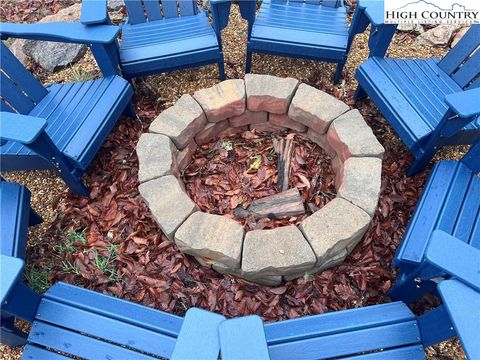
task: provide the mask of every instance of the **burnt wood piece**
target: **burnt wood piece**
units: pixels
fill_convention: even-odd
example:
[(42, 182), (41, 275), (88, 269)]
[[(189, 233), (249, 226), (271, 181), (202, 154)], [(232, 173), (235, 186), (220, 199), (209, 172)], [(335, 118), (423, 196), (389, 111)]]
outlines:
[(252, 214), (257, 219), (267, 217), (271, 219), (280, 219), (285, 217), (305, 215), (305, 209), (301, 196), (297, 188), (292, 188), (292, 189), (267, 197), (253, 201), (247, 209), (245, 209), (238, 207), (234, 210), (235, 215), (244, 218)]
[(288, 137), (285, 139), (274, 139), (273, 144), (274, 149), (278, 156), (278, 165), (277, 163), (278, 178), (277, 182), (279, 190), (282, 192), (286, 191), (288, 188), (291, 160), (294, 146), (293, 141), (293, 137)]

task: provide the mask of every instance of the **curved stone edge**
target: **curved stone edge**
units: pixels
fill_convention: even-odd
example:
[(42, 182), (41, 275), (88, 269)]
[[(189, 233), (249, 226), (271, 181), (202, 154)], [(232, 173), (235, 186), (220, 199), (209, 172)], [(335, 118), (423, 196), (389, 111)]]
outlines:
[[(263, 88), (264, 94), (254, 95), (263, 97), (260, 102), (258, 97), (255, 112), (248, 109), (247, 75), (244, 90), (247, 105), (242, 113), (233, 105), (229, 107), (228, 101), (219, 102), (225, 111), (222, 116), (218, 110), (207, 122), (207, 115), (199, 100), (187, 94), (182, 96), (172, 107), (163, 111), (150, 125), (150, 132), (167, 135), (176, 146), (171, 150), (174, 161), (180, 172), (187, 166), (197, 146), (196, 140), (201, 144), (209, 141), (218, 135), (227, 136), (250, 129), (269, 131), (282, 130), (289, 128), (298, 132), (304, 129), (306, 136), (320, 146), (331, 156), (334, 169), (337, 175), (338, 196), (360, 207), (373, 217), (379, 199), (381, 168), (381, 159), (384, 151), (361, 115), (357, 110), (348, 111), (349, 106), (328, 94), (305, 84), (298, 85), (298, 81), (290, 78), (277, 78), (266, 75), (249, 74), (249, 79), (256, 78), (255, 82), (268, 81), (272, 78), (283, 80), (286, 88), (290, 87), (290, 93), (283, 89), (283, 95), (275, 97), (275, 91), (268, 90), (268, 86)], [(226, 266), (222, 262), (212, 261), (207, 257), (195, 256), (204, 266), (212, 266), (216, 271), (233, 274), (258, 283), (270, 286), (278, 285), (283, 279), (287, 280), (318, 272), (342, 262), (355, 246), (355, 242), (329, 258), (322, 264), (316, 263), (309, 268), (296, 273), (292, 270), (282, 275), (267, 275), (246, 273), (234, 266)], [(367, 177), (365, 169), (358, 171), (361, 163), (348, 158), (370, 158), (377, 155), (379, 161), (374, 166), (374, 181), (370, 182), (367, 190), (357, 197), (350, 194), (358, 189), (358, 183)], [(363, 137), (371, 143), (366, 146), (354, 141), (349, 143), (347, 134), (349, 130), (347, 125), (352, 118)], [(169, 227), (160, 224), (161, 217), (154, 215), (160, 227), (166, 234), (169, 239), (173, 241), (175, 232), (188, 217), (182, 219), (174, 231), (167, 232)], [(220, 83), (209, 89), (212, 94), (220, 94), (224, 86)], [(302, 117), (312, 113), (317, 119), (307, 124)], [(323, 109), (329, 113), (318, 116)], [(189, 215), (199, 210), (193, 202), (195, 208)], [(235, 114), (228, 119), (224, 118), (227, 114)], [(366, 165), (374, 162), (368, 160), (362, 163)], [(243, 96), (237, 93), (237, 100)], [(295, 87), (291, 80), (297, 81)], [(173, 107), (177, 113), (171, 112)], [(191, 201), (185, 192), (185, 196)]]

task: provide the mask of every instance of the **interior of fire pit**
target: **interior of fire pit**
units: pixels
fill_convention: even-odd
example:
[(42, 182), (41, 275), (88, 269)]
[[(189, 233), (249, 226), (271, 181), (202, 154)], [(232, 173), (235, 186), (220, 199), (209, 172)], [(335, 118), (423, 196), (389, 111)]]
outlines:
[(161, 230), (182, 251), (193, 256), (203, 265), (259, 283), (274, 286), (283, 281), (319, 272), (341, 263), (363, 237), (376, 210), (380, 192), (383, 149), (359, 112), (329, 94), (291, 78), (281, 78), (265, 75), (247, 74), (245, 78), (224, 81), (210, 88), (184, 95), (171, 107), (163, 111), (150, 125), (149, 132), (142, 135), (136, 148), (139, 161), (139, 190)]
[(220, 136), (208, 143), (198, 146), (190, 162), (181, 174), (187, 193), (202, 211), (213, 214), (228, 215), (243, 225), (245, 230), (273, 229), (279, 226), (298, 225), (305, 218), (321, 208), (336, 196), (335, 179), (330, 156), (320, 147), (306, 137), (288, 130), (269, 132), (249, 130), (234, 135)]

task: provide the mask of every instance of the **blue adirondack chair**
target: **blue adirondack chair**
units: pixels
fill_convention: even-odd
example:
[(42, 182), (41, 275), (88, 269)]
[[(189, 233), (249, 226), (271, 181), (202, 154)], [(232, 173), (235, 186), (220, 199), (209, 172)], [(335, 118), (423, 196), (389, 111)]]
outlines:
[[(231, 4), (229, 0), (211, 0), (212, 24), (209, 23), (207, 13), (198, 8), (194, 0), (158, 0), (127, 0), (125, 3), (128, 16), (127, 22), (121, 26), (122, 32), (122, 41), (119, 47), (112, 50), (119, 59), (123, 76), (127, 79), (163, 72), (218, 63), (220, 78), (225, 79), (223, 55), (221, 37), (221, 31), (228, 23), (228, 16)], [(108, 24), (107, 0), (83, 0), (82, 7), (81, 22), (86, 25)]]
[(480, 292), (457, 280), (448, 280), (439, 284), (439, 291), (444, 304), (417, 318), (403, 302), (396, 302), (343, 311), (335, 312), (266, 324), (256, 315), (224, 321), (219, 328), (222, 360), (252, 359), (259, 360), (297, 359), (306, 360), (339, 358), (353, 360), (383, 360), (387, 359), (406, 360), (426, 359), (423, 347), (432, 345), (456, 335), (460, 340), (468, 359), (480, 359), (480, 333), (477, 328), (480, 321), (480, 312), (474, 310), (480, 308)]
[[(3, 181), (0, 177), (0, 219), (1, 224), (0, 235), (1, 254), (13, 257), (17, 257), (23, 259), (25, 256), (28, 226), (36, 225), (42, 222), (41, 218), (35, 211), (30, 208), (30, 191), (25, 187), (17, 184)], [(25, 344), (26, 334), (14, 328), (14, 316), (5, 313), (2, 309), (0, 323), (0, 337), (2, 341), (13, 347), (20, 345)]]
[(135, 116), (130, 102), (134, 91), (128, 82), (117, 75), (110, 49), (115, 42), (118, 29), (113, 26), (104, 26), (89, 28), (80, 24), (69, 23), (20, 24), (0, 23), (0, 35), (2, 39), (13, 37), (41, 40), (90, 44), (91, 49), (105, 77), (101, 79), (75, 83), (53, 84), (45, 87), (26, 69), (2, 42), (0, 54), (1, 81), (0, 122), (0, 157), (2, 171), (54, 169), (74, 192), (88, 196), (89, 191), (82, 181), (81, 177), (122, 113)]
[[(444, 256), (454, 261), (461, 267), (463, 263), (461, 254), (468, 254), (471, 250), (480, 249), (480, 177), (476, 174), (480, 173), (480, 141), (478, 141), (460, 161), (441, 161), (437, 163), (431, 173), (403, 239), (392, 264), (399, 267), (399, 272), (396, 283), (390, 295), (393, 299), (401, 298), (407, 301), (413, 301), (435, 288), (435, 279), (445, 276), (445, 271), (436, 265), (431, 263), (426, 255), (426, 249), (436, 242), (452, 242), (451, 252), (445, 252)], [(478, 275), (480, 260), (472, 272)]]
[(360, 66), (356, 74), (359, 85), (355, 96), (356, 100), (368, 94), (411, 152), (415, 159), (408, 172), (409, 176), (423, 170), (439, 148), (448, 145), (473, 144), (480, 136), (480, 76), (480, 51), (476, 51), (480, 43), (480, 25), (472, 25), (470, 29), (454, 48), (449, 51), (442, 59), (393, 59), (373, 56)]
[(342, 0), (263, 0), (258, 14), (256, 17), (256, 1), (240, 1), (239, 4), (242, 17), (248, 21), (248, 38), (246, 64), (246, 73), (251, 71), (252, 52), (332, 62), (337, 63), (337, 69), (334, 78), (335, 83), (339, 82), (354, 34), (353, 28), (348, 29), (346, 18), (347, 10)]
[[(17, 258), (1, 255), (0, 264), (2, 272), (0, 291), (0, 303), (3, 309), (8, 312), (33, 323), (21, 359), (71, 359), (71, 357), (94, 359), (156, 359), (160, 358), (217, 360), (219, 351), (218, 327), (225, 317), (196, 308), (189, 309), (184, 318), (64, 283), (58, 283), (53, 286), (41, 297), (21, 284), (23, 261)], [(26, 288), (31, 294), (22, 293)]]

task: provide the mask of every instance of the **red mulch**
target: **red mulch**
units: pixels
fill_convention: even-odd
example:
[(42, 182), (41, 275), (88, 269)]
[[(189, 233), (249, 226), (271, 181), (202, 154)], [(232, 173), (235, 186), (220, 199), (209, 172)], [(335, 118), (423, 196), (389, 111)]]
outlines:
[[(289, 183), (289, 188), (298, 188), (307, 211), (306, 215), (295, 217), (288, 217), (278, 220), (263, 218), (256, 221), (253, 215), (243, 218), (234, 215), (234, 210), (238, 205), (246, 209), (253, 200), (262, 198), (279, 193), (277, 182), (278, 178), (277, 165), (278, 157), (273, 148), (272, 134), (267, 133), (247, 131), (241, 134), (222, 138), (201, 146), (193, 156), (192, 162), (184, 171), (183, 178), (188, 193), (202, 211), (215, 214), (227, 215), (240, 223), (248, 230), (271, 229), (280, 226), (299, 223), (313, 212), (322, 207), (335, 197), (335, 177), (331, 164), (331, 159), (319, 146), (302, 136), (293, 134), (294, 151), (292, 156)], [(274, 137), (284, 137), (289, 132), (284, 132)]]
[[(218, 312), (230, 317), (256, 313), (271, 321), (385, 302), (387, 293), (396, 276), (391, 267), (391, 261), (426, 178), (425, 173), (408, 179), (405, 174), (411, 158), (402, 146), (394, 147), (390, 141), (383, 141), (386, 151), (383, 167), (382, 188), (379, 208), (365, 237), (343, 264), (319, 274), (308, 280), (300, 279), (288, 282), (277, 288), (264, 287), (227, 275), (222, 275), (200, 265), (193, 259), (177, 250), (175, 245), (163, 236), (138, 193), (136, 142), (142, 132), (146, 131), (149, 123), (162, 109), (147, 97), (142, 97), (136, 107), (143, 122), (124, 118), (110, 135), (86, 176), (86, 183), (90, 185), (91, 197), (85, 198), (71, 194), (57, 208), (58, 216), (44, 242), (30, 250), (29, 259), (38, 266), (54, 264), (50, 277), (53, 282), (62, 280), (181, 315), (190, 307), (195, 306)], [(114, 274), (122, 277), (122, 281), (112, 281), (94, 265), (94, 250), (105, 255), (110, 244), (117, 244), (117, 258), (113, 262)], [(73, 254), (55, 251), (55, 245), (66, 241), (63, 237), (69, 230), (86, 231), (88, 244), (76, 244), (78, 251)], [(384, 121), (367, 101), (356, 104), (381, 140), (383, 136)], [(76, 264), (79, 274), (65, 273), (61, 265), (66, 261)]]

